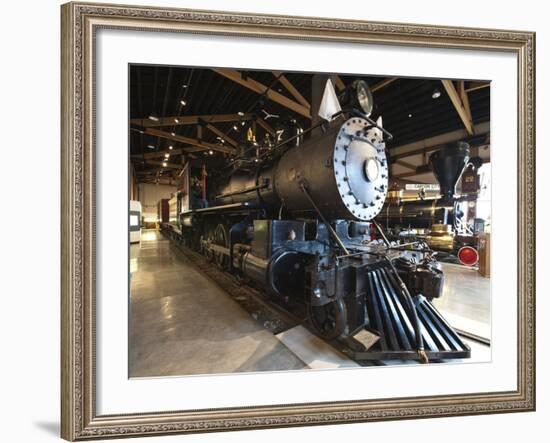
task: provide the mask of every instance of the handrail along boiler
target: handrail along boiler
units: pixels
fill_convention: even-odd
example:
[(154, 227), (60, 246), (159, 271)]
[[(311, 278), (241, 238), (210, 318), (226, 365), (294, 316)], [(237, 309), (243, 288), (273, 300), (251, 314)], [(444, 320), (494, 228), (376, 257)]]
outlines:
[[(365, 81), (360, 80), (353, 83), (340, 98), (343, 110), (339, 106), (324, 119), (314, 118), (310, 129), (295, 131), (287, 139), (262, 150), (256, 149), (251, 157), (249, 148), (230, 162), (228, 173), (210, 178), (208, 204), (194, 205), (189, 192), (180, 192), (173, 197), (176, 213), (165, 226), (173, 237), (200, 251), (220, 267), (264, 289), (266, 294), (288, 309), (298, 305), (305, 306), (309, 327), (326, 340), (347, 340), (365, 328), (379, 337), (375, 345), (359, 354), (363, 359), (411, 359), (469, 358), (470, 350), (429, 301), (442, 295), (443, 274), (433, 256), (433, 252), (423, 243), (399, 244), (388, 241), (381, 228), (374, 220), (383, 207), (388, 187), (388, 161), (384, 140), (392, 135), (382, 127), (382, 119), (371, 120), (372, 96)], [(323, 95), (336, 97), (331, 82), (326, 81)], [(326, 114), (330, 103), (324, 98), (318, 109), (320, 114)]]

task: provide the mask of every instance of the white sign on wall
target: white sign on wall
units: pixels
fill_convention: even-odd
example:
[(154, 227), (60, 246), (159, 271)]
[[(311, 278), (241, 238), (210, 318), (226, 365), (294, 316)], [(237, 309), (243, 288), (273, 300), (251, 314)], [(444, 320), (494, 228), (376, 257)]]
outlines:
[(441, 190), (439, 184), (413, 184), (409, 183), (405, 185), (405, 189), (407, 190), (414, 191), (418, 191), (423, 189), (426, 191), (437, 191)]

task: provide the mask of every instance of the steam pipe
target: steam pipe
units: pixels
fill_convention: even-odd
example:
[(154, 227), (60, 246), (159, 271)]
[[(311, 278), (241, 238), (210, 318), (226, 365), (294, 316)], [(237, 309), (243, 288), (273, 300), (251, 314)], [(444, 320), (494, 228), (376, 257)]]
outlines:
[(302, 190), (321, 219), (326, 226), (329, 232), (339, 246), (346, 256), (350, 254), (348, 250), (331, 225), (323, 215), (315, 203), (303, 182), (300, 186)]

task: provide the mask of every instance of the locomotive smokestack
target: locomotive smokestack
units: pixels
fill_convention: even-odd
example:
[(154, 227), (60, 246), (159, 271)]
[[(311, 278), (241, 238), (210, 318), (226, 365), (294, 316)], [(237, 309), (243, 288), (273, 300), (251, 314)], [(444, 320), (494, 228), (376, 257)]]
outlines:
[(444, 146), (439, 150), (430, 155), (429, 161), (435, 176), (440, 185), (440, 191), (443, 199), (448, 201), (453, 200), (457, 183), (463, 172), (470, 158), (470, 147), (468, 143), (464, 142), (459, 142), (455, 143), (450, 143)]

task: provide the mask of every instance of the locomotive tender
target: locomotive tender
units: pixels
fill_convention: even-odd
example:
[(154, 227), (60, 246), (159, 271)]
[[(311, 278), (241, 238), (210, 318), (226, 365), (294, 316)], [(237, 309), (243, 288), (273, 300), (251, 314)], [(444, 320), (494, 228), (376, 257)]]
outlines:
[[(222, 269), (240, 276), (252, 285), (262, 287), (267, 296), (289, 309), (298, 303), (304, 305), (310, 328), (326, 340), (348, 340), (364, 328), (379, 337), (375, 345), (360, 354), (363, 359), (415, 359), (420, 360), (470, 357), (470, 350), (429, 301), (441, 295), (444, 276), (430, 249), (421, 242), (402, 244), (388, 241), (382, 229), (374, 219), (383, 208), (388, 186), (388, 162), (384, 139), (390, 135), (382, 126), (381, 117), (376, 122), (371, 119), (372, 97), (365, 82), (357, 80), (346, 92), (345, 106), (324, 120), (313, 119), (312, 127), (305, 132), (297, 131), (290, 137), (265, 149), (247, 149), (229, 163), (227, 172), (213, 177), (202, 199), (194, 198), (189, 168), (185, 170), (183, 190), (175, 194), (171, 201), (170, 223), (162, 226), (175, 240), (201, 252)], [(335, 95), (330, 82), (326, 82), (325, 95)]]

